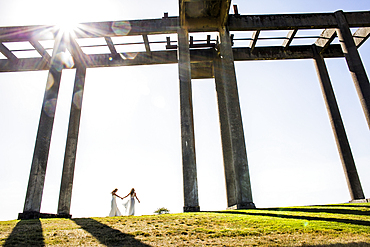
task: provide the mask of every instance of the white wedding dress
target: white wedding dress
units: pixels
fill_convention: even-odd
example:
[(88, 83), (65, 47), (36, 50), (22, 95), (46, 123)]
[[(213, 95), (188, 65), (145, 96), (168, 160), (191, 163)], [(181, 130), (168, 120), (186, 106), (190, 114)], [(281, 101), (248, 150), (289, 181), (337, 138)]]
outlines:
[(134, 215), (135, 211), (135, 193), (134, 195), (130, 195), (130, 199), (128, 201), (123, 204), (126, 210), (126, 215), (131, 216), (129, 215)]
[(117, 206), (116, 200), (116, 196), (114, 195), (112, 195), (111, 208), (111, 210), (109, 214), (110, 217), (116, 216), (120, 216), (122, 215), (120, 211)]

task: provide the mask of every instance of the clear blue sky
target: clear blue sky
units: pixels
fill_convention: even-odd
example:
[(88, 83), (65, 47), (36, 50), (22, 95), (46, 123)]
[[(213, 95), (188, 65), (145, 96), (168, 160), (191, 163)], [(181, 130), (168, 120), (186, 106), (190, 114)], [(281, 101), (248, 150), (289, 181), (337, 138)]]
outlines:
[[(74, 217), (107, 216), (110, 208), (110, 191), (117, 187), (119, 195), (125, 195), (134, 186), (141, 201), (137, 208), (137, 214), (152, 214), (158, 207), (166, 207), (172, 212), (181, 212), (183, 205), (180, 128), (177, 64), (171, 65), (89, 69), (87, 73), (80, 129), (71, 212)], [(253, 198), (257, 207), (338, 203), (350, 200), (347, 186), (312, 59), (282, 61), (236, 62), (236, 69), (252, 187)], [(22, 212), (47, 75), (47, 71), (35, 72), (0, 73), (0, 220), (15, 219), (18, 213)], [(23, 25), (161, 18), (166, 11), (171, 16), (178, 16), (178, 1), (117, 0), (95, 1), (0, 0), (0, 26), (10, 26)], [(217, 210), (226, 208), (226, 197), (214, 80), (192, 80), (199, 192), (201, 210)], [(344, 59), (328, 59), (327, 64), (365, 195), (370, 196), (370, 180), (366, 179), (370, 171), (370, 134), (354, 86)], [(75, 70), (64, 70), (63, 74), (55, 119), (41, 212), (56, 213)], [(370, 10), (369, 0), (283, 1), (257, 1), (232, 1), (239, 6), (240, 14), (296, 13)], [(359, 49), (367, 72), (370, 65), (370, 40)]]

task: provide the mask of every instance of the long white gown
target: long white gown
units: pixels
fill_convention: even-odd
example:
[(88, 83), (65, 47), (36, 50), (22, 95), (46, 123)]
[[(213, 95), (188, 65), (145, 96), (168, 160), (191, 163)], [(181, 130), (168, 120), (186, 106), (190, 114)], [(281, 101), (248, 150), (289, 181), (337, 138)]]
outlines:
[(134, 195), (130, 195), (130, 199), (125, 203), (123, 204), (126, 210), (126, 215), (131, 216), (129, 215), (134, 215), (135, 211), (135, 193)]
[(109, 214), (110, 217), (116, 216), (120, 216), (122, 215), (120, 211), (117, 206), (116, 200), (116, 196), (114, 195), (112, 195), (111, 208), (111, 210)]

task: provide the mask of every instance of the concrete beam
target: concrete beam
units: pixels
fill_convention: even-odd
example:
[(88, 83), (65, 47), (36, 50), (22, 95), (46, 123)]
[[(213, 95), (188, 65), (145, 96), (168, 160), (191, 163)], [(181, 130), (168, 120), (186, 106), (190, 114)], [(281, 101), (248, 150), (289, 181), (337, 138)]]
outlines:
[(219, 32), (220, 36), (220, 58), (221, 66), (220, 71), (222, 87), (226, 105), (225, 105), (228, 121), (228, 127), (231, 148), (232, 150), (232, 160), (235, 176), (235, 190), (236, 204), (232, 205), (236, 207), (236, 209), (249, 208), (254, 208), (255, 206), (252, 199), (252, 195), (247, 157), (242, 120), (237, 86), (232, 47), (231, 46), (230, 35), (226, 27), (222, 27)]
[(82, 23), (78, 25), (79, 30), (76, 32), (76, 37), (79, 38), (106, 37), (136, 35), (163, 34), (172, 33), (176, 33), (179, 26), (179, 21), (178, 17), (169, 17), (169, 18), (137, 20), (110, 21), (108, 22)]
[(198, 31), (207, 32), (212, 32), (217, 31), (219, 24), (219, 19), (214, 17), (204, 18), (206, 17), (202, 18), (190, 18), (186, 20), (186, 25), (190, 26), (189, 27), (189, 32), (200, 32)]
[(16, 42), (20, 41), (39, 40), (51, 40), (55, 38), (55, 35), (57, 30), (55, 26), (39, 25), (36, 25), (32, 26), (20, 26), (4, 27), (0, 27), (0, 42)]
[[(85, 55), (85, 64), (87, 68), (109, 67), (142, 65), (161, 64), (170, 64), (177, 63), (177, 50), (171, 50), (169, 51), (153, 51), (149, 54), (145, 52), (134, 53), (132, 59), (109, 59), (112, 58), (110, 54)], [(290, 46), (288, 50), (286, 50), (282, 47), (275, 46), (273, 47), (255, 47), (253, 54), (250, 48), (233, 48), (233, 55), (235, 61), (270, 60), (287, 59), (308, 59), (313, 57), (311, 46)], [(15, 64), (9, 63), (8, 59), (0, 59), (0, 72), (34, 71), (41, 70), (48, 70), (50, 65), (43, 63), (43, 58), (22, 58)], [(213, 48), (208, 49), (199, 49), (191, 50), (190, 53), (191, 63), (209, 62), (213, 61)], [(344, 56), (342, 51), (340, 45), (330, 45), (328, 49), (322, 54), (324, 58), (329, 58), (342, 57)], [(72, 54), (75, 60), (80, 55)]]
[(58, 58), (57, 54), (64, 51), (65, 49), (64, 43), (61, 36), (56, 41), (54, 45), (52, 62), (48, 77), (41, 112), (32, 162), (25, 201), (23, 212), (23, 217), (28, 217), (28, 214), (40, 213), (41, 204), (48, 158), (52, 132), (55, 112), (57, 103), (58, 94), (61, 78), (61, 74), (63, 67), (62, 61)]
[(366, 27), (364, 28), (360, 28), (353, 34), (353, 38), (356, 46), (358, 49), (370, 36), (370, 27)]
[(259, 33), (260, 35), (260, 30), (256, 30), (258, 31), (254, 31), (252, 37), (253, 41), (252, 39), (249, 45), (250, 50), (251, 48), (251, 51), (252, 53), (256, 45), (258, 39)]
[(181, 124), (182, 159), (183, 170), (184, 202), (184, 212), (200, 211), (198, 195), (197, 173), (196, 162), (195, 149), (194, 126), (193, 113), (192, 98), (191, 75), (191, 69), (189, 49), (189, 44), (188, 33), (186, 29), (180, 28), (178, 31), (178, 63), (180, 90), (180, 102)]
[(370, 11), (366, 11), (350, 12), (345, 12), (341, 11), (344, 15), (346, 20), (349, 27), (369, 27), (370, 25)]
[(72, 99), (67, 137), (65, 153), (63, 167), (61, 183), (58, 206), (58, 213), (59, 217), (63, 216), (69, 218), (71, 217), (70, 212), (72, 192), (75, 164), (77, 147), (81, 112), (82, 102), (84, 90), (86, 72), (86, 68), (80, 65), (77, 65), (75, 80)]
[(232, 152), (232, 146), (230, 132), (230, 119), (228, 118), (227, 105), (226, 100), (227, 100), (224, 83), (222, 77), (222, 66), (221, 59), (218, 54), (215, 54), (214, 65), (214, 73), (217, 99), (219, 118), (221, 137), (223, 159), (225, 179), (226, 191), (227, 203), (227, 207), (237, 205), (236, 186), (236, 178)]
[[(278, 30), (297, 29), (301, 29), (336, 28), (337, 26), (334, 13), (316, 13), (312, 14), (290, 14), (268, 15), (229, 15), (227, 24), (230, 31)], [(167, 17), (169, 18), (138, 20), (129, 20), (83, 23), (79, 24), (75, 32), (76, 38), (109, 37), (127, 35), (142, 35), (176, 33), (180, 23), (180, 17)], [(0, 42), (11, 42), (34, 40), (52, 40), (59, 29), (55, 26), (36, 25), (32, 26), (0, 27)], [(190, 32), (218, 31), (218, 26), (221, 24), (215, 16), (214, 19), (210, 18), (199, 18), (190, 19)], [(344, 13), (350, 27), (370, 27), (370, 11), (364, 11), (362, 12), (348, 12)]]
[(221, 8), (219, 17), (220, 19), (220, 26), (224, 26), (227, 25), (228, 18), (230, 9), (231, 1), (232, 0), (223, 0), (221, 3)]
[(196, 63), (191, 63), (191, 79), (205, 79), (212, 78), (214, 77), (213, 70), (213, 66), (212, 62), (210, 62), (206, 61), (208, 62)]
[[(69, 37), (69, 39), (66, 45), (68, 49), (74, 60), (74, 63), (84, 67), (87, 67), (87, 62), (86, 62), (88, 57), (82, 50), (80, 46), (79, 46), (74, 37)], [(74, 66), (70, 68), (75, 68), (75, 66)]]
[(142, 35), (145, 47), (147, 53), (150, 53), (151, 52), (149, 42), (148, 37), (145, 33), (144, 35)]
[(320, 35), (320, 37), (316, 40), (315, 44), (316, 46), (321, 48), (320, 54), (321, 53), (327, 49), (327, 48), (335, 38), (337, 36), (336, 33), (336, 29), (325, 29)]
[(369, 128), (370, 128), (370, 87), (369, 80), (366, 73), (365, 69), (359, 54), (346, 18), (345, 14), (341, 11), (337, 11), (335, 14), (337, 20), (338, 26), (337, 32), (343, 52), (344, 54), (353, 80), (362, 106)]
[[(138, 20), (107, 21), (109, 22), (94, 22), (78, 24), (76, 29), (74, 32), (75, 38), (85, 38), (110, 37), (128, 35), (159, 34), (176, 33), (179, 25), (179, 21), (178, 17), (169, 17), (169, 18)], [(0, 42), (8, 42), (27, 41), (32, 39), (37, 40), (50, 40), (54, 39), (55, 35), (59, 30), (57, 26), (43, 26), (26, 26), (4, 27), (0, 27)]]
[[(306, 59), (313, 58), (313, 54), (312, 51), (311, 46), (291, 46), (286, 50), (282, 47), (275, 46), (273, 47), (255, 47), (252, 53), (251, 48), (233, 48), (233, 55), (235, 61), (243, 61), (266, 60), (273, 60), (296, 59)], [(323, 53), (324, 58), (329, 58), (342, 57), (344, 56), (342, 51), (340, 45), (332, 45)]]
[(231, 0), (179, 0), (180, 12), (180, 19), (182, 19), (182, 25), (185, 25), (185, 21), (189, 32), (199, 26), (199, 24), (204, 23), (204, 20), (212, 19), (212, 26), (218, 27), (219, 26), (224, 26), (227, 22), (231, 1)]
[[(230, 31), (243, 31), (266, 30), (276, 30), (299, 29), (310, 29), (333, 28), (338, 27), (334, 13), (316, 13), (314, 14), (291, 14), (269, 15), (241, 15), (237, 16), (233, 15), (229, 16), (228, 26)], [(370, 11), (366, 11), (364, 12), (350, 12), (344, 13), (346, 18), (347, 18), (349, 27), (359, 27), (370, 26)]]
[(323, 58), (320, 54), (317, 46), (313, 45), (314, 61), (320, 84), (323, 96), (326, 106), (330, 121), (331, 126), (333, 131), (339, 153), (346, 178), (350, 194), (352, 200), (365, 199), (364, 195), (357, 171), (351, 150), (345, 130), (343, 122), (340, 114), (338, 105), (335, 96), (331, 83), (329, 75)]
[(29, 42), (46, 61), (48, 63), (52, 62), (51, 61), (51, 57), (40, 43), (36, 40), (30, 40)]
[(0, 52), (6, 57), (13, 63), (19, 62), (18, 61), (19, 59), (7, 48), (4, 44), (0, 43)]
[(293, 40), (294, 37), (298, 31), (298, 29), (296, 29), (289, 31), (289, 33), (287, 35), (287, 36), (282, 45), (284, 48), (285, 51), (289, 46)]
[(104, 37), (105, 40), (111, 53), (112, 57), (119, 59), (119, 54), (117, 52), (115, 48), (112, 40), (111, 37)]

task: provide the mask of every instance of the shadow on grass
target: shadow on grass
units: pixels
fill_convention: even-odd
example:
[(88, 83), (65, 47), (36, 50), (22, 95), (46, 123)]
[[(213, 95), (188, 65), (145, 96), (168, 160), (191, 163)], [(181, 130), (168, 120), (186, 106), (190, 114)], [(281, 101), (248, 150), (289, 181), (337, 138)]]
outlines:
[(313, 207), (304, 207), (284, 208), (265, 208), (260, 210), (273, 211), (296, 211), (300, 212), (319, 213), (328, 213), (337, 214), (356, 215), (360, 215), (358, 216), (366, 215), (370, 215), (370, 211), (354, 210), (348, 209), (332, 208), (326, 207), (328, 208), (322, 208), (321, 206), (317, 208)]
[(348, 204), (342, 205), (344, 204), (336, 205), (319, 205), (317, 206), (324, 207), (345, 207), (352, 208), (350, 207), (359, 208), (357, 207), (364, 208), (370, 208), (370, 204), (358, 205), (360, 204), (355, 205), (348, 203), (350, 204)]
[(356, 220), (346, 219), (342, 219), (330, 217), (319, 217), (311, 216), (291, 215), (286, 215), (275, 213), (252, 212), (248, 212), (248, 210), (246, 211), (213, 211), (214, 213), (233, 214), (244, 214), (249, 215), (264, 216), (281, 218), (292, 219), (309, 220), (324, 221), (328, 221), (342, 223), (359, 225), (366, 226), (370, 226), (370, 221)]
[(350, 242), (348, 243), (342, 243), (326, 244), (310, 245), (304, 245), (307, 247), (339, 247), (365, 247), (369, 246), (369, 243), (363, 242)]
[(32, 220), (23, 220), (19, 221), (12, 231), (8, 238), (5, 241), (4, 246), (45, 246), (42, 227), (39, 219), (36, 219)]
[(82, 218), (78, 219), (72, 219), (75, 223), (79, 225), (85, 230), (91, 234), (102, 244), (109, 246), (137, 246), (146, 247), (151, 245), (144, 244), (140, 240), (135, 239), (133, 235), (122, 233), (121, 231), (112, 228), (93, 219), (89, 218)]

